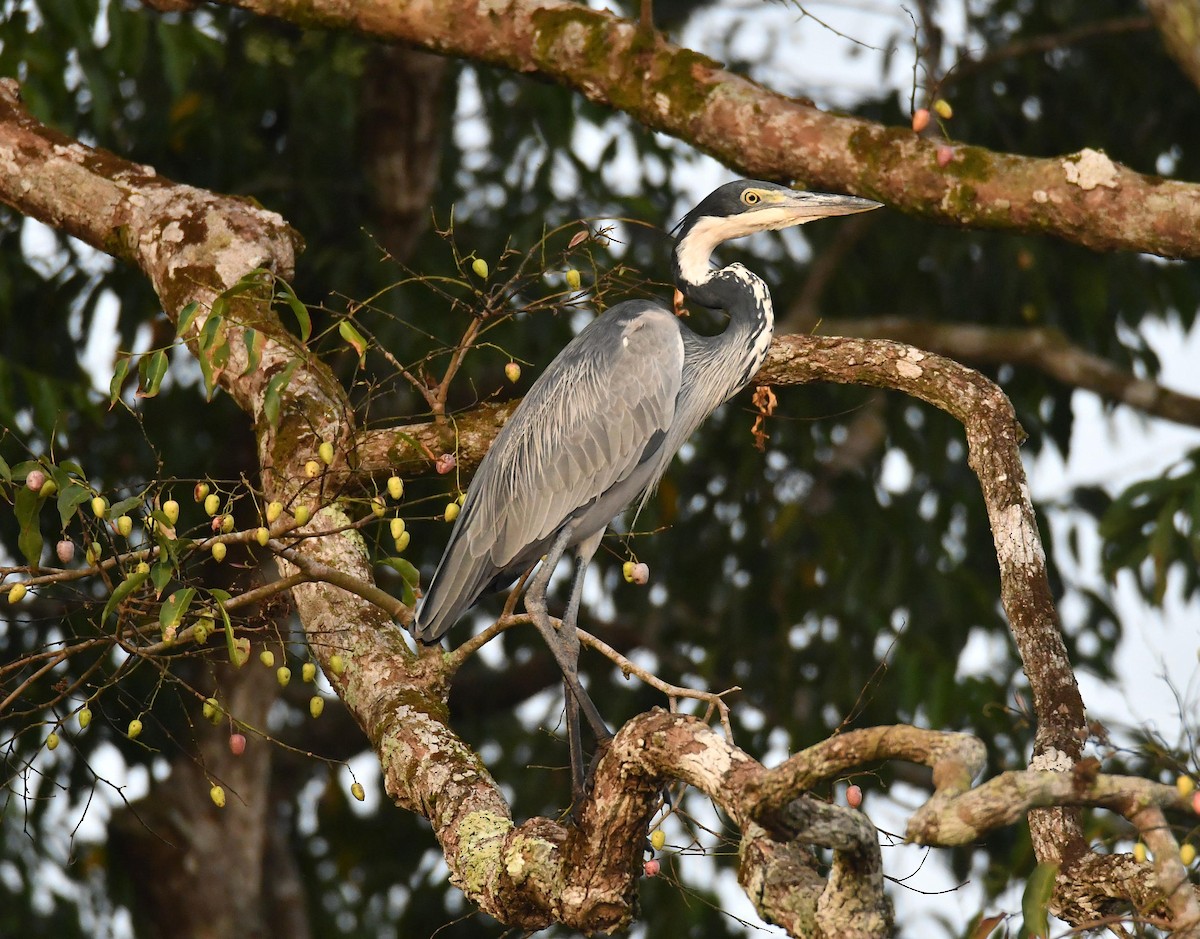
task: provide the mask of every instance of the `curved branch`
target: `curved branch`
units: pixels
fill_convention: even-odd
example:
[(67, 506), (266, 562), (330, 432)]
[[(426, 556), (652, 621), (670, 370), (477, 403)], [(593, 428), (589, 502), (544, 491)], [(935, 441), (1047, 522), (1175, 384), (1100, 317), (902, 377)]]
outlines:
[(594, 101), (626, 112), (644, 126), (680, 138), (746, 174), (763, 178), (800, 180), (808, 186), (875, 197), (916, 217), (968, 227), (1046, 234), (1100, 251), (1129, 250), (1171, 257), (1200, 257), (1200, 186), (1139, 174), (1089, 149), (1062, 158), (1032, 158), (961, 145), (950, 162), (939, 166), (937, 141), (923, 139), (904, 128), (828, 113), (725, 70), (714, 60), (641, 31), (637, 23), (566, 0), (503, 0), (483, 5), (470, 0), (280, 0), (220, 0), (225, 4), (311, 26), (347, 29), (554, 80)]

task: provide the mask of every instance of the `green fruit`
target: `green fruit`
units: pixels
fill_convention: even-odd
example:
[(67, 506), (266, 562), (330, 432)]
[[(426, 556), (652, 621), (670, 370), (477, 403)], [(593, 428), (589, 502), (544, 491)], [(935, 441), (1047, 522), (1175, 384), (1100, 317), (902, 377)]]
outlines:
[(487, 262), (481, 258), (476, 258), (472, 264), (472, 269), (475, 274), (482, 279), (487, 279), (489, 272), (489, 268)]
[(135, 572), (141, 574), (149, 573), (150, 568), (149, 564), (145, 561), (140, 561), (135, 568)]
[(108, 504), (107, 500), (100, 496), (96, 496), (91, 501), (91, 508), (96, 518), (103, 519), (107, 513), (108, 508)]
[(259, 527), (256, 532), (255, 539), (263, 547), (267, 546), (270, 539), (270, 532), (268, 528), (264, 527)]
[(310, 699), (309, 706), (310, 714), (314, 719), (319, 717), (322, 714), (324, 706), (324, 699), (319, 696), (314, 696)]
[(58, 733), (52, 732), (47, 736), (46, 743), (47, 749), (52, 751), (57, 748), (59, 741)]
[(291, 670), (286, 666), (282, 666), (277, 669), (277, 681), (281, 687), (286, 687), (289, 683), (291, 679)]
[(162, 511), (172, 526), (178, 522), (179, 514), (179, 503), (175, 500), (171, 499), (162, 504)]
[(330, 671), (336, 676), (342, 675), (345, 669), (345, 664), (342, 656), (338, 654), (335, 654), (330, 657), (329, 663)]
[(220, 528), (223, 533), (229, 533), (233, 531), (235, 526), (235, 521), (231, 514), (227, 514), (222, 517), (221, 521)]
[(261, 663), (268, 668), (274, 666), (275, 657), (271, 650), (263, 650), (260, 654), (259, 658)]
[(85, 730), (90, 724), (92, 717), (92, 713), (89, 707), (85, 706), (78, 713), (78, 722), (81, 730)]
[(127, 729), (127, 737), (132, 740), (137, 738), (141, 734), (143, 727), (141, 720), (135, 718), (129, 722)]
[(133, 525), (132, 520), (128, 515), (121, 515), (116, 521), (117, 532), (123, 537), (128, 538), (131, 534)]
[(319, 446), (318, 450), (318, 454), (322, 462), (327, 465), (331, 465), (334, 459), (335, 453), (333, 444), (327, 441), (323, 441)]
[(272, 524), (279, 518), (282, 513), (283, 507), (281, 502), (277, 501), (273, 501), (268, 504), (265, 515), (268, 525)]
[(210, 493), (204, 498), (203, 503), (204, 509), (207, 515), (212, 516), (216, 515), (220, 508), (220, 498), (218, 494), (214, 493)]
[(311, 682), (315, 680), (317, 669), (315, 664), (311, 662), (305, 662), (302, 666), (302, 680), (305, 682)]
[(212, 544), (211, 551), (212, 558), (219, 563), (223, 561), (227, 553), (227, 547), (224, 543), (219, 542)]
[(306, 506), (303, 505), (296, 508), (295, 513), (295, 518), (297, 525), (301, 526), (305, 525), (309, 521), (311, 514), (311, 510)]
[(202, 708), (202, 713), (204, 718), (215, 725), (220, 722), (223, 712), (217, 700), (212, 697), (208, 697), (205, 701)]

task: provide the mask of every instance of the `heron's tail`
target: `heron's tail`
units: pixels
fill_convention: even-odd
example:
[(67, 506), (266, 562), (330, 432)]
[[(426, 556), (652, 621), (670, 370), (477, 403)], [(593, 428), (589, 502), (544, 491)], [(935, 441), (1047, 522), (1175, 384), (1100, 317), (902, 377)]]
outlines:
[(449, 550), (435, 573), (428, 590), (417, 609), (412, 626), (413, 633), (422, 643), (435, 644), (476, 601), (496, 574), (495, 569), (488, 563)]

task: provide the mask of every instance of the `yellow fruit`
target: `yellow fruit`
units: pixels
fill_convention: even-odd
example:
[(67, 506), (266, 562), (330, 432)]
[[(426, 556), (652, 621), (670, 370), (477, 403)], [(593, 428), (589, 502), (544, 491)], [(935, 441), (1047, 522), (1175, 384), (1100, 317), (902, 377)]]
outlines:
[(89, 726), (92, 718), (92, 714), (91, 709), (85, 706), (78, 713), (78, 720), (80, 729), (83, 730)]
[(25, 596), (27, 592), (27, 586), (23, 583), (16, 583), (11, 586), (8, 593), (8, 603), (15, 604), (21, 601)]
[(451, 502), (445, 507), (444, 516), (446, 522), (453, 522), (458, 517), (460, 510), (460, 506), (455, 502)]
[(380, 497), (376, 497), (371, 500), (371, 513), (377, 518), (382, 518), (386, 513), (387, 509), (385, 501)]
[(289, 683), (291, 679), (291, 670), (286, 666), (282, 666), (277, 669), (277, 681), (281, 687), (286, 687)]
[(306, 506), (303, 505), (296, 508), (295, 513), (295, 518), (297, 525), (302, 526), (308, 522), (312, 511)]
[(1176, 783), (1176, 787), (1181, 797), (1187, 798), (1196, 788), (1194, 780), (1188, 775), (1181, 774), (1177, 778)]
[(331, 465), (334, 459), (335, 453), (333, 444), (327, 441), (323, 441), (319, 446), (318, 450), (318, 454), (322, 462), (327, 465)]
[(324, 699), (319, 696), (314, 696), (310, 699), (309, 706), (310, 714), (314, 719), (319, 717), (322, 714), (324, 706)]
[(214, 724), (220, 723), (223, 712), (216, 698), (210, 697), (205, 700), (202, 709), (202, 713), (205, 719)]
[(135, 572), (140, 574), (149, 573), (150, 568), (148, 563), (145, 561), (140, 561), (135, 568)]
[(305, 662), (302, 666), (302, 680), (305, 682), (311, 682), (315, 680), (317, 669), (315, 664), (311, 662)]
[(399, 539), (401, 535), (405, 533), (406, 525), (402, 518), (393, 518), (390, 522), (390, 534), (393, 539)]
[(411, 540), (411, 536), (409, 532), (405, 531), (399, 537), (395, 539), (395, 549), (397, 553), (402, 553), (408, 546)]
[(210, 487), (208, 482), (197, 482), (194, 488), (194, 498), (197, 503), (203, 502), (210, 493)]
[(87, 562), (94, 566), (100, 559), (103, 553), (103, 549), (99, 542), (92, 542), (88, 544), (85, 554)]
[(1185, 866), (1190, 866), (1196, 858), (1196, 849), (1194, 845), (1190, 843), (1186, 843), (1180, 847), (1180, 859)]
[(121, 515), (116, 521), (117, 532), (123, 537), (128, 538), (131, 534), (133, 525), (132, 520), (128, 515)]
[(274, 666), (275, 659), (272, 650), (263, 650), (260, 654), (259, 659), (264, 666), (269, 668)]
[(221, 526), (221, 531), (225, 533), (232, 532), (235, 526), (235, 521), (232, 515), (227, 514), (222, 517)]
[(129, 722), (127, 729), (127, 737), (132, 740), (137, 738), (142, 733), (143, 725), (140, 720), (135, 718)]
[(162, 511), (172, 526), (178, 522), (179, 514), (179, 503), (175, 500), (171, 499), (162, 504)]
[(279, 518), (282, 513), (283, 507), (281, 502), (277, 501), (271, 501), (267, 507), (265, 517), (268, 525), (272, 524)]
[(268, 543), (270, 539), (270, 532), (268, 528), (264, 527), (259, 527), (256, 532), (256, 540), (261, 546), (265, 547)]
[(476, 258), (472, 264), (472, 269), (475, 274), (482, 279), (486, 279), (489, 274), (489, 268), (487, 262), (481, 258)]
[(631, 583), (633, 582), (634, 571), (636, 566), (634, 561), (626, 561), (623, 565), (622, 570), (623, 576), (626, 582)]
[(212, 558), (219, 563), (225, 559), (227, 552), (227, 547), (224, 543), (219, 542), (212, 544), (211, 551)]
[(345, 667), (343, 658), (339, 654), (335, 654), (330, 657), (329, 665), (330, 669), (335, 676), (339, 676), (343, 674)]
[(320, 464), (315, 460), (309, 460), (305, 462), (304, 471), (308, 478), (315, 478), (320, 472)]
[(365, 790), (361, 783), (356, 782), (351, 785), (351, 795), (357, 800), (361, 802), (365, 800)]
[(581, 276), (578, 270), (571, 268), (566, 271), (565, 278), (567, 287), (573, 291), (581, 289)]
[(953, 111), (951, 105), (944, 99), (938, 98), (933, 104), (933, 108), (942, 119), (949, 120), (953, 115)]
[(404, 490), (404, 485), (402, 480), (398, 476), (392, 475), (387, 482), (387, 490), (390, 497), (394, 500), (398, 500), (402, 498)]
[(204, 499), (203, 503), (206, 514), (211, 517), (216, 515), (220, 508), (220, 497), (215, 493), (210, 493)]
[(213, 803), (219, 808), (223, 808), (226, 803), (226, 796), (223, 787), (214, 784), (210, 790), (210, 797)]
[(657, 851), (661, 850), (665, 844), (665, 833), (661, 828), (655, 830), (651, 833), (650, 840), (653, 849)]
[(1133, 851), (1133, 856), (1138, 863), (1144, 863), (1147, 858), (1147, 850), (1145, 844), (1139, 840), (1135, 845)]
[(56, 493), (58, 488), (56, 482), (52, 479), (47, 479), (40, 490), (41, 497), (48, 499)]
[(107, 500), (100, 496), (96, 496), (91, 501), (91, 508), (96, 518), (103, 519), (107, 513), (108, 507)]
[(516, 383), (521, 378), (521, 367), (516, 361), (509, 361), (505, 367), (505, 374), (508, 380), (512, 383)]
[(52, 732), (47, 736), (46, 743), (47, 749), (53, 751), (59, 745), (59, 738), (58, 733)]

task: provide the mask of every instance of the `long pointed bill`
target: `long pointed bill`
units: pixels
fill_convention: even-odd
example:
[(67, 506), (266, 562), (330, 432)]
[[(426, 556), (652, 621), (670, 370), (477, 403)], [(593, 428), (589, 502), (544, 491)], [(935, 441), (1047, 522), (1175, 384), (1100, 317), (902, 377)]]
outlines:
[(791, 192), (776, 192), (769, 193), (761, 208), (745, 214), (747, 218), (763, 224), (761, 230), (777, 230), (823, 218), (861, 213), (882, 207), (882, 203), (869, 199), (848, 195), (799, 191)]

